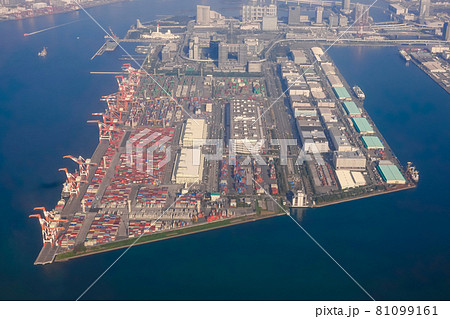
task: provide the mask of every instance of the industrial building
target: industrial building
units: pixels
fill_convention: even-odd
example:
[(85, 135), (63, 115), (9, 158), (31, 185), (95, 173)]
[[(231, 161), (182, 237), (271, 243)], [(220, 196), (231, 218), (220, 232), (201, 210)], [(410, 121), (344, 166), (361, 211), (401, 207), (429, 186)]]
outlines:
[(204, 140), (206, 139), (207, 135), (207, 125), (204, 119), (196, 119), (188, 118), (183, 128), (182, 137), (179, 144), (185, 148), (191, 148), (194, 146), (198, 146), (204, 144)]
[[(256, 101), (252, 100), (237, 99), (230, 102), (230, 139), (235, 152), (238, 154), (250, 154), (254, 151), (258, 151), (263, 145), (259, 144), (263, 138), (262, 129), (260, 125), (260, 111)], [(256, 150), (251, 148), (256, 147)]]
[(372, 150), (380, 149), (384, 149), (384, 146), (381, 141), (377, 136), (362, 136), (361, 138), (363, 142), (363, 143), (367, 149)]
[(358, 132), (362, 134), (366, 134), (375, 133), (375, 132), (372, 126), (371, 126), (366, 118), (352, 118), (353, 123), (355, 128)]
[(182, 148), (180, 153), (176, 164), (175, 175), (175, 182), (178, 184), (191, 184), (200, 182), (202, 178), (203, 172), (204, 156), (200, 149)]
[(296, 64), (306, 64), (308, 61), (306, 54), (303, 50), (291, 50), (291, 54), (294, 62)]
[(339, 128), (335, 127), (331, 127), (329, 130), (330, 140), (331, 138), (331, 143), (336, 151), (343, 152), (352, 151), (352, 147), (347, 138), (340, 130)]
[(334, 165), (336, 169), (357, 170), (366, 170), (366, 159), (364, 155), (358, 150), (356, 151), (351, 151), (343, 152), (335, 151), (333, 158)]
[(343, 106), (345, 110), (348, 115), (353, 117), (357, 117), (361, 116), (361, 111), (353, 101), (349, 101), (347, 102), (343, 102)]
[(343, 83), (342, 82), (338, 76), (334, 74), (331, 74), (327, 76), (328, 79), (330, 84), (333, 88), (342, 87), (343, 87)]
[(351, 97), (349, 93), (345, 87), (334, 87), (332, 88), (335, 94), (339, 100), (344, 101), (351, 101)]
[(406, 182), (405, 178), (403, 176), (397, 166), (392, 164), (381, 164), (377, 166), (377, 168), (384, 181), (388, 184), (405, 184)]
[(324, 73), (328, 76), (328, 75), (332, 75), (336, 74), (336, 70), (332, 64), (328, 63), (322, 63), (321, 66)]
[(336, 175), (338, 179), (341, 189), (346, 189), (363, 186), (366, 185), (366, 181), (362, 173), (358, 171), (342, 170), (336, 170)]

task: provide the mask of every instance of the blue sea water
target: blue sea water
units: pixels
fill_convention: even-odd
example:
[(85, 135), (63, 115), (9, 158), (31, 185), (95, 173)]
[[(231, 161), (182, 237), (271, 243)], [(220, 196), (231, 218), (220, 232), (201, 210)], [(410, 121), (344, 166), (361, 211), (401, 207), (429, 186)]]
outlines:
[[(0, 150), (0, 300), (74, 300), (121, 254), (121, 250), (40, 267), (32, 265), (41, 247), (40, 230), (36, 220), (27, 218), (34, 206), (53, 207), (58, 198), (64, 178), (58, 168), (72, 165), (61, 157), (68, 154), (90, 157), (97, 143), (97, 127), (85, 123), (93, 112), (103, 111), (101, 96), (116, 91), (114, 76), (90, 75), (89, 71), (117, 71), (122, 63), (120, 49), (89, 61), (103, 41), (103, 32), (82, 11), (26, 20), (0, 23)], [(366, 108), (402, 163), (413, 160), (422, 174), (417, 189), (306, 211), (298, 217), (302, 224), (376, 300), (450, 299), (450, 272), (449, 225), (450, 211), (447, 199), (450, 161), (449, 138), (450, 96), (414, 65), (406, 66), (394, 48), (333, 47), (329, 52), (350, 85), (358, 84), (366, 94)], [(286, 216), (154, 243), (133, 248), (85, 295), (83, 299), (116, 300), (253, 300), (257, 299), (304, 300), (368, 300), (366, 295)], [(122, 36), (138, 17), (144, 22), (159, 18), (159, 14), (194, 15), (195, 3), (212, 4), (213, 8), (226, 15), (237, 15), (241, 1), (150, 1), (138, 0), (89, 9), (90, 13), (103, 25)], [(75, 20), (79, 22), (28, 37), (23, 34)], [(48, 47), (48, 55), (44, 60), (36, 56), (43, 46)], [(131, 54), (134, 48), (127, 46)]]

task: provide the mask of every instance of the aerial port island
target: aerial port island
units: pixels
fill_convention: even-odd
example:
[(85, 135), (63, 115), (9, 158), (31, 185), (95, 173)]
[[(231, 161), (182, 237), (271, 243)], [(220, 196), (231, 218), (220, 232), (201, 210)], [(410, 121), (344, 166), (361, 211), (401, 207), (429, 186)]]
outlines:
[[(129, 62), (116, 72), (117, 92), (101, 97), (106, 109), (101, 113), (93, 113), (89, 125), (98, 125), (100, 142), (90, 158), (68, 155), (66, 160), (78, 169), (60, 169), (66, 178), (59, 201), (53, 209), (38, 206), (32, 216), (38, 219), (42, 228), (43, 247), (34, 264), (45, 264), (102, 252), (291, 213), (295, 209), (313, 208), (414, 188), (419, 180), (419, 172), (409, 160), (397, 158), (365, 108), (364, 103), (373, 98), (355, 83), (348, 84), (327, 52), (332, 39), (339, 30), (339, 24), (331, 31), (322, 19), (323, 7), (318, 5), (312, 22), (290, 7), (288, 22), (277, 22), (277, 5), (264, 5), (243, 5), (242, 19), (225, 17), (208, 6), (198, 5), (196, 18), (172, 17), (149, 23), (136, 22), (122, 39), (112, 33), (106, 36), (107, 47), (97, 55), (117, 49), (119, 42), (135, 42), (137, 46)], [(365, 24), (371, 22), (360, 7), (355, 22), (342, 39), (343, 43), (353, 40), (381, 41), (381, 45), (386, 45), (387, 38), (364, 37)], [(400, 54), (419, 60), (431, 57), (409, 47)], [(416, 39), (410, 43), (405, 39), (395, 45), (418, 47)], [(342, 15), (352, 17), (350, 6)], [(141, 57), (139, 65), (135, 61), (136, 53)], [(440, 42), (424, 37), (424, 41)]]

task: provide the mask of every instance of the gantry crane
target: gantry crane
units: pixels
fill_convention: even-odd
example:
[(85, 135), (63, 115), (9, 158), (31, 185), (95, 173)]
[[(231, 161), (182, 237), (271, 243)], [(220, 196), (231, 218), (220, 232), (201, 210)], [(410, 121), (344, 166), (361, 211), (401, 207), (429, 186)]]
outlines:
[(62, 230), (65, 228), (60, 226), (60, 223), (65, 222), (69, 220), (61, 219), (53, 212), (46, 211), (45, 207), (37, 207), (33, 210), (41, 210), (43, 215), (39, 214), (35, 214), (29, 215), (30, 219), (32, 217), (38, 218), (41, 226), (43, 243), (44, 246), (49, 243), (52, 247), (55, 244), (60, 230)]
[(89, 174), (89, 166), (93, 166), (97, 165), (96, 163), (92, 163), (90, 159), (86, 159), (86, 160), (81, 156), (80, 156), (77, 158), (74, 157), (70, 155), (67, 155), (62, 158), (67, 158), (71, 159), (76, 163), (79, 165), (79, 174), (81, 178), (81, 180), (86, 181), (88, 180)]
[[(112, 133), (115, 129), (115, 124), (113, 123), (106, 123), (102, 122), (99, 120), (89, 120), (88, 123), (97, 123), (99, 128), (99, 137), (100, 141), (103, 140), (111, 140), (112, 136)], [(101, 113), (99, 114), (104, 114), (102, 113)]]
[(64, 171), (66, 174), (66, 181), (63, 185), (63, 194), (67, 196), (71, 196), (76, 195), (78, 198), (81, 183), (87, 183), (87, 180), (82, 180), (81, 176), (77, 174), (73, 174), (68, 172), (67, 168), (62, 168), (58, 170), (60, 171)]

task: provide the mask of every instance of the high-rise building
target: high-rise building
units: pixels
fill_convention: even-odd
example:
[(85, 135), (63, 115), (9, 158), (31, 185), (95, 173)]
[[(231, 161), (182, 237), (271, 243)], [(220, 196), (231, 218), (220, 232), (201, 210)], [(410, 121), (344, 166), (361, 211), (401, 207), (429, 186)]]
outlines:
[(348, 18), (344, 15), (340, 14), (339, 17), (339, 26), (342, 27), (347, 26), (348, 22)]
[(450, 22), (445, 22), (443, 26), (442, 32), (443, 36), (443, 40), (446, 41), (450, 41)]
[(330, 13), (328, 20), (329, 18), (329, 26), (332, 27), (337, 27), (339, 23), (339, 19), (337, 15), (333, 13), (331, 15)]
[(296, 25), (300, 23), (300, 6), (291, 6), (289, 7), (288, 18), (288, 24), (291, 25)]
[(207, 25), (210, 24), (211, 20), (210, 19), (210, 6), (198, 5), (197, 6), (197, 15), (196, 20), (197, 24), (203, 25)]
[(356, 25), (368, 25), (369, 23), (369, 7), (360, 3), (356, 3), (355, 5), (354, 14), (354, 20)]
[(419, 15), (420, 18), (424, 18), (429, 16), (430, 12), (430, 0), (420, 0)]
[(277, 17), (275, 16), (266, 16), (262, 18), (262, 30), (265, 31), (276, 31), (277, 29)]
[(247, 47), (244, 43), (238, 44), (230, 44), (220, 42), (218, 49), (218, 67), (221, 68), (231, 64), (246, 65), (248, 61), (247, 51)]
[(267, 6), (255, 5), (244, 5), (242, 9), (242, 22), (262, 21), (262, 18), (268, 16), (277, 16), (277, 6), (273, 4), (271, 4)]
[(316, 24), (322, 24), (323, 22), (323, 12), (324, 8), (320, 6), (318, 7), (316, 7)]
[(350, 9), (350, 0), (342, 0), (342, 9), (345, 11), (349, 11)]

